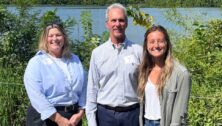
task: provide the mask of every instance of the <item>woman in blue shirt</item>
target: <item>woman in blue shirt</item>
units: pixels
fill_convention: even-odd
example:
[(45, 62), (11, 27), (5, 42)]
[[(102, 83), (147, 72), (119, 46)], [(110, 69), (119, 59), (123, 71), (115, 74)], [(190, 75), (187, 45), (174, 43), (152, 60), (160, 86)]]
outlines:
[(84, 79), (84, 72), (83, 67), (78, 57), (70, 52), (69, 47), (68, 39), (64, 29), (62, 25), (58, 23), (52, 23), (44, 28), (39, 41), (39, 50), (36, 55), (32, 58), (30, 60), (25, 71), (24, 78), (24, 82), (27, 93), (30, 100), (31, 104), (28, 109), (27, 113), (26, 126), (41, 126), (45, 125), (50, 126), (67, 126), (81, 126), (81, 120), (84, 114), (85, 105), (86, 97), (86, 85)]

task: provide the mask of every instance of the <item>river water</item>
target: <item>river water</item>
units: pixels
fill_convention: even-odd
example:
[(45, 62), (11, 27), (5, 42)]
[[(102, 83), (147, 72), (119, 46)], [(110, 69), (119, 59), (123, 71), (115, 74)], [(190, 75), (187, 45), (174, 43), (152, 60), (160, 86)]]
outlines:
[[(74, 18), (78, 23), (78, 24), (74, 26), (71, 30), (71, 37), (74, 39), (83, 40), (83, 31), (81, 27), (80, 18), (81, 12), (84, 11), (90, 11), (92, 16), (93, 24), (93, 33), (100, 35), (105, 31), (107, 31), (106, 27), (105, 26), (105, 12), (106, 8), (104, 7), (91, 8), (89, 7), (78, 7), (56, 6), (42, 6), (40, 7), (32, 7), (31, 11), (39, 11), (41, 15), (42, 14), (47, 11), (57, 9), (57, 15), (61, 17), (62, 21), (70, 17)], [(220, 8), (177, 8), (177, 10), (182, 16), (186, 17), (186, 22), (192, 24), (195, 18), (196, 19), (200, 21), (206, 22), (213, 19), (222, 19), (222, 12)], [(154, 24), (158, 24), (163, 26), (169, 30), (172, 30), (177, 32), (181, 34), (186, 34), (184, 29), (181, 27), (168, 20), (167, 19), (165, 15), (167, 15), (168, 8), (141, 8), (141, 12), (142, 11), (151, 15), (154, 19)], [(128, 39), (129, 39), (137, 43), (142, 43), (144, 34), (146, 29), (142, 27), (137, 25), (133, 25), (132, 20), (132, 18), (129, 18), (128, 28), (127, 28), (126, 32)], [(9, 10), (16, 13), (16, 11), (15, 7), (8, 7), (8, 11)]]

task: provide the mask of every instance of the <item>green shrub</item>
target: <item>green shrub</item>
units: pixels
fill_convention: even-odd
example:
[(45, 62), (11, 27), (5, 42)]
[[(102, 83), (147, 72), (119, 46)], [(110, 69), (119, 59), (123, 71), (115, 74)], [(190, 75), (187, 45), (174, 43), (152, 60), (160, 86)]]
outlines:
[[(208, 88), (205, 87), (207, 86), (196, 86), (196, 84), (194, 84), (193, 87), (193, 92), (195, 91), (198, 93), (193, 93), (192, 95), (189, 102), (189, 124), (191, 126), (218, 126), (222, 124), (222, 105), (221, 107), (222, 101), (222, 90), (214, 92), (209, 93)], [(221, 87), (211, 87), (214, 88), (220, 88), (221, 90)]]
[(222, 92), (222, 79), (221, 81), (222, 75), (222, 61), (221, 63), (222, 55), (222, 20), (214, 20), (205, 25), (195, 24), (197, 25), (195, 30), (191, 37), (182, 39), (180, 42), (176, 43), (175, 50), (175, 55), (179, 60), (185, 64), (189, 70), (192, 76), (193, 83), (192, 88), (191, 98), (189, 102), (189, 125), (194, 126), (216, 126), (222, 124)]

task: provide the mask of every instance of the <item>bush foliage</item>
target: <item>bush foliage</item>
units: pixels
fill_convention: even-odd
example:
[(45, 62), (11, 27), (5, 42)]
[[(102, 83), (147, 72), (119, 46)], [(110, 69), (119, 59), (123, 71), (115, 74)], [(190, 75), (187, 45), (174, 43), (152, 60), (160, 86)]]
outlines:
[(175, 50), (176, 57), (186, 65), (191, 73), (193, 82), (192, 92), (192, 96), (190, 101), (189, 112), (189, 122), (191, 126), (202, 125), (210, 126), (215, 125), (221, 125), (222, 123), (222, 82), (221, 77), (222, 79), (222, 61), (221, 63), (222, 55), (222, 20), (214, 20), (205, 25), (196, 24), (196, 28), (193, 33), (191, 37), (183, 39), (176, 45), (176, 52)]

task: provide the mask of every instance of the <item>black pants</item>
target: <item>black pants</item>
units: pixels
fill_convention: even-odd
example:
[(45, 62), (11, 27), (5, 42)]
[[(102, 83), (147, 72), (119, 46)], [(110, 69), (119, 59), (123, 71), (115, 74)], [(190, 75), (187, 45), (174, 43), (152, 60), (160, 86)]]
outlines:
[[(45, 121), (41, 120), (40, 113), (39, 113), (30, 105), (27, 111), (26, 122), (26, 126), (58, 126), (57, 124), (49, 119), (43, 120)], [(61, 114), (64, 117), (68, 119), (69, 119), (73, 116), (72, 115), (77, 113), (79, 111), (71, 112), (66, 112), (59, 110), (56, 111)], [(81, 119), (77, 126), (82, 126), (82, 121)]]
[(140, 111), (139, 106), (131, 110), (122, 112), (116, 112), (118, 111), (108, 109), (100, 105), (98, 105), (97, 110), (97, 122), (98, 126), (139, 126), (139, 113)]

